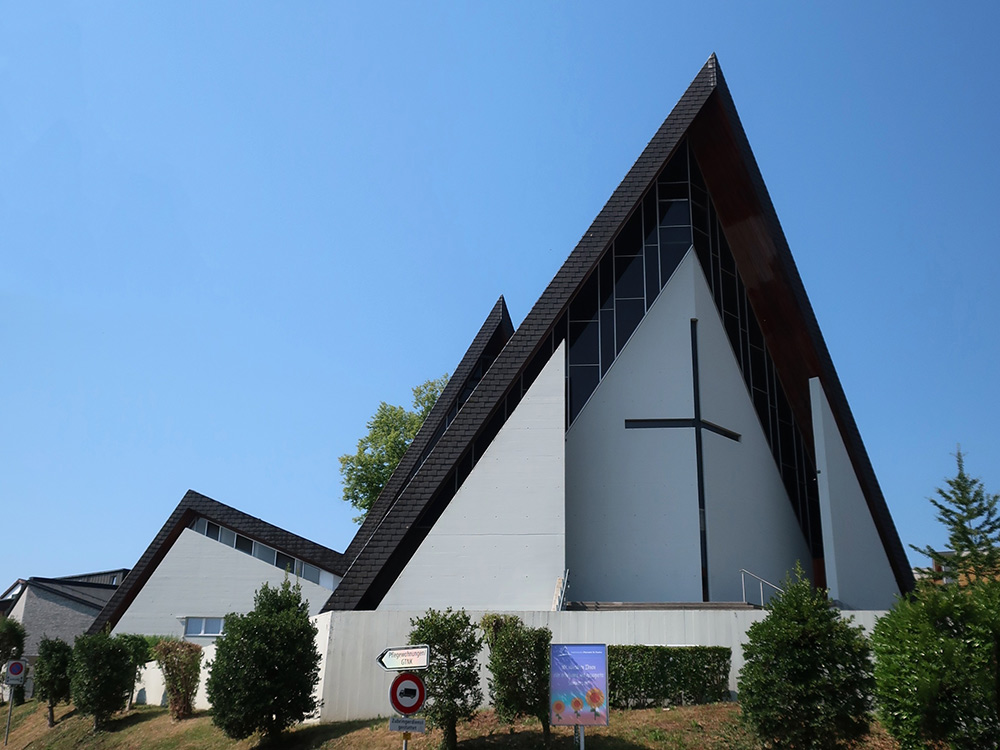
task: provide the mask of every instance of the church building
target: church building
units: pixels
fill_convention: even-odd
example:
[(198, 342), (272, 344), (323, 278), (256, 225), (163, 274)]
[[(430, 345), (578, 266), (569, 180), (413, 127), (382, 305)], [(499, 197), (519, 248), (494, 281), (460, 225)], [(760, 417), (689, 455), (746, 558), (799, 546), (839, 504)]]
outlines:
[(344, 554), (344, 574), (323, 611), (456, 609), (529, 611), (599, 607), (612, 603), (641, 608), (744, 601), (743, 570), (778, 585), (797, 563), (845, 609), (886, 610), (895, 595), (914, 586), (911, 570), (715, 55), (708, 60), (516, 331), (502, 299), (498, 300), (403, 460)]

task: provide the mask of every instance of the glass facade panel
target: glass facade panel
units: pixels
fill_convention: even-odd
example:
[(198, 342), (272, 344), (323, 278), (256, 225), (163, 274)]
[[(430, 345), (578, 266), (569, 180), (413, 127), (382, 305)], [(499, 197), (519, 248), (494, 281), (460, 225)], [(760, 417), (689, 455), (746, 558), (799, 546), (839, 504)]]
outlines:
[(206, 527), (205, 535), (214, 540), (218, 541), (219, 539), (220, 527), (216, 524), (211, 522), (207, 522)]
[(223, 618), (216, 618), (211, 617), (207, 618), (204, 618), (204, 626), (203, 635), (212, 635), (217, 636), (222, 634), (223, 630)]
[(642, 299), (644, 295), (643, 258), (639, 256), (615, 257), (615, 268), (616, 276), (615, 295), (616, 299), (632, 299), (637, 298)]
[(185, 623), (185, 636), (193, 636), (200, 635), (202, 632), (204, 624), (203, 618), (193, 617), (187, 617)]

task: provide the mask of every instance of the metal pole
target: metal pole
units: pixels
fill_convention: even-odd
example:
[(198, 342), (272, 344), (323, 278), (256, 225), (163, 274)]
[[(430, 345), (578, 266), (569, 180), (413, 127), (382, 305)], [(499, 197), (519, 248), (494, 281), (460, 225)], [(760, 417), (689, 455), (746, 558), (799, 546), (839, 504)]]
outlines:
[(8, 715), (6, 725), (5, 737), (4, 742), (5, 747), (8, 743), (9, 733), (10, 729), (12, 712), (14, 700), (13, 689), (8, 689), (9, 708)]
[(585, 729), (584, 725), (580, 725), (580, 750), (585, 750)]
[(410, 732), (403, 732), (403, 750), (408, 750), (408, 741), (410, 738)]

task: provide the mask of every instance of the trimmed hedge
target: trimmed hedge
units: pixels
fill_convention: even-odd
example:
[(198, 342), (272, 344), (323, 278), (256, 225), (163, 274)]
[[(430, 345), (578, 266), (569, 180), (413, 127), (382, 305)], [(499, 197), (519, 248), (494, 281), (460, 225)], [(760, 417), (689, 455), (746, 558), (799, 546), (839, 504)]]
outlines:
[(681, 647), (608, 645), (608, 675), (609, 703), (616, 708), (639, 708), (672, 704), (696, 704), (722, 701), (730, 698), (728, 683), (731, 660), (731, 649), (727, 647)]

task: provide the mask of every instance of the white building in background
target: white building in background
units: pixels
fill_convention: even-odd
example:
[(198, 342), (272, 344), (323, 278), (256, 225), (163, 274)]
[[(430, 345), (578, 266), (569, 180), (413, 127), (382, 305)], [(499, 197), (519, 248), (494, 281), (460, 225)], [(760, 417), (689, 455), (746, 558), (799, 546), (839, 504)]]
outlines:
[(265, 583), (279, 587), (286, 577), (301, 585), (303, 598), (309, 602), (310, 614), (318, 613), (338, 584), (343, 573), (343, 556), (339, 553), (274, 526), (193, 491), (188, 491), (89, 630), (93, 633), (108, 626), (113, 634), (126, 633), (173, 636), (208, 645), (221, 633), (225, 615), (232, 612), (243, 613), (253, 609), (255, 592)]

